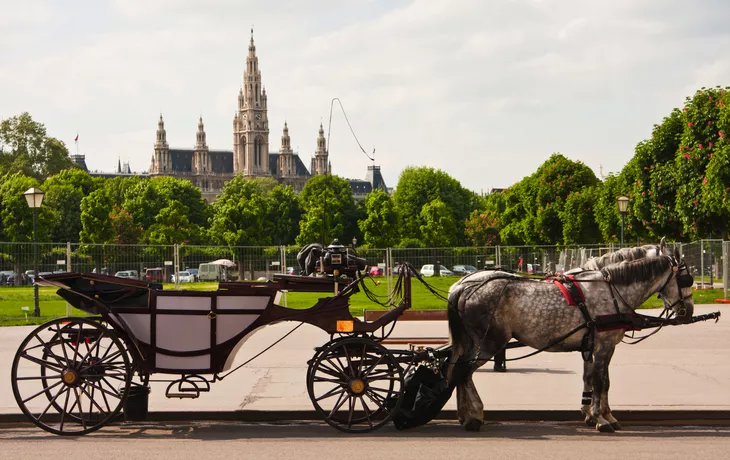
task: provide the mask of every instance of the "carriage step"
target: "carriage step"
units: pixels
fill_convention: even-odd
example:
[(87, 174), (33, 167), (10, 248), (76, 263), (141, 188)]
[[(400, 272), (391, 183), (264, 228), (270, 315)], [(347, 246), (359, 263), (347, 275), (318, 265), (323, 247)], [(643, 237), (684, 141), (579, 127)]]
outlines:
[(191, 399), (195, 399), (198, 398), (200, 393), (198, 392), (187, 392), (185, 393), (167, 393), (166, 396), (168, 398)]

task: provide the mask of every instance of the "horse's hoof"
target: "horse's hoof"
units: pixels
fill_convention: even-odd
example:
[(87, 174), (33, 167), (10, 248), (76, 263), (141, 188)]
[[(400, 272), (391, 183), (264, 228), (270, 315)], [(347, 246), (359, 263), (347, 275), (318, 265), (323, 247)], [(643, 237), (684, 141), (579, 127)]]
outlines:
[(463, 424), (466, 431), (476, 432), (480, 431), (480, 429), (483, 424), (483, 422), (479, 420), (475, 419), (470, 419), (470, 420)]
[(596, 428), (599, 432), (606, 433), (614, 433), (615, 431), (611, 424), (607, 423), (602, 425), (597, 423)]
[(507, 368), (505, 367), (499, 367), (495, 366), (494, 368), (494, 372), (503, 372), (501, 373), (507, 372)]
[(622, 428), (621, 424), (617, 421), (612, 423), (611, 422), (611, 427), (616, 431), (622, 430)]
[(597, 421), (593, 416), (589, 415), (587, 415), (584, 421), (586, 425), (590, 427), (597, 426)]

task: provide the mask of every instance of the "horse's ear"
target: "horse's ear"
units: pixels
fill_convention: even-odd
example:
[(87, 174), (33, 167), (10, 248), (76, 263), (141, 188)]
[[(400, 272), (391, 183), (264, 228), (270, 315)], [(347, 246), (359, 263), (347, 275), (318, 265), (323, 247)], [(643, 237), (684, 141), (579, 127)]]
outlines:
[(677, 261), (680, 261), (681, 259), (681, 255), (679, 250), (675, 245), (674, 250), (674, 256)]
[(667, 254), (666, 243), (666, 237), (662, 237), (659, 247), (659, 255)]

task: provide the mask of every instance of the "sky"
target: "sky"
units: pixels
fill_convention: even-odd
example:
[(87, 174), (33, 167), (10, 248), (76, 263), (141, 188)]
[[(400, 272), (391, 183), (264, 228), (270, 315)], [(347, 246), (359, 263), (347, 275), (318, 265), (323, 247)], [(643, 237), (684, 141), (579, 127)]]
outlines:
[[(0, 120), (27, 111), (76, 154), (75, 135), (79, 135), (78, 149), (92, 170), (113, 171), (119, 158), (138, 172), (149, 168), (159, 113), (163, 113), (170, 147), (193, 148), (198, 117), (204, 120), (209, 148), (232, 150), (232, 124), (252, 26), (269, 105), (270, 151), (278, 151), (284, 120), (288, 121), (292, 146), (308, 167), (321, 121), (328, 128), (332, 98), (340, 98), (361, 144), (369, 153), (375, 148), (375, 164), (380, 165), (388, 186), (395, 186), (403, 167), (425, 165), (442, 169), (476, 192), (506, 187), (529, 175), (555, 151), (586, 164), (597, 174), (620, 171), (640, 141), (649, 137), (653, 126), (702, 86), (730, 85), (730, 2), (723, 0), (414, 0), (311, 0), (306, 2), (294, 0), (74, 0), (0, 0)], [(332, 113), (329, 150), (334, 175), (363, 179), (370, 162), (353, 138), (338, 108)]]

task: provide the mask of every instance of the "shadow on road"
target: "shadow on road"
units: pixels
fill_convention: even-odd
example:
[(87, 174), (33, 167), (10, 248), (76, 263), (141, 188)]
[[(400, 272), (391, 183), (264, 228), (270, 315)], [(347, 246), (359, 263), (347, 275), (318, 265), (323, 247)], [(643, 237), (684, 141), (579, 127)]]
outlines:
[[(492, 439), (544, 440), (551, 439), (610, 441), (619, 438), (623, 440), (660, 438), (730, 438), (730, 427), (697, 427), (626, 426), (623, 431), (613, 434), (602, 434), (580, 423), (518, 423), (494, 422), (484, 426), (480, 432), (467, 432), (456, 423), (434, 423), (407, 431), (398, 431), (391, 426), (383, 428), (376, 432), (357, 435), (342, 433), (320, 423), (263, 424), (225, 422), (207, 422), (205, 423), (177, 424), (162, 423), (124, 424), (110, 426), (92, 434), (77, 438), (54, 438), (60, 440), (97, 442), (106, 440), (163, 439), (180, 439), (208, 441), (247, 439), (399, 439), (438, 438), (461, 439), (467, 438)], [(0, 440), (10, 440), (25, 441), (47, 439), (54, 436), (41, 431), (33, 426), (24, 424), (0, 428)]]

